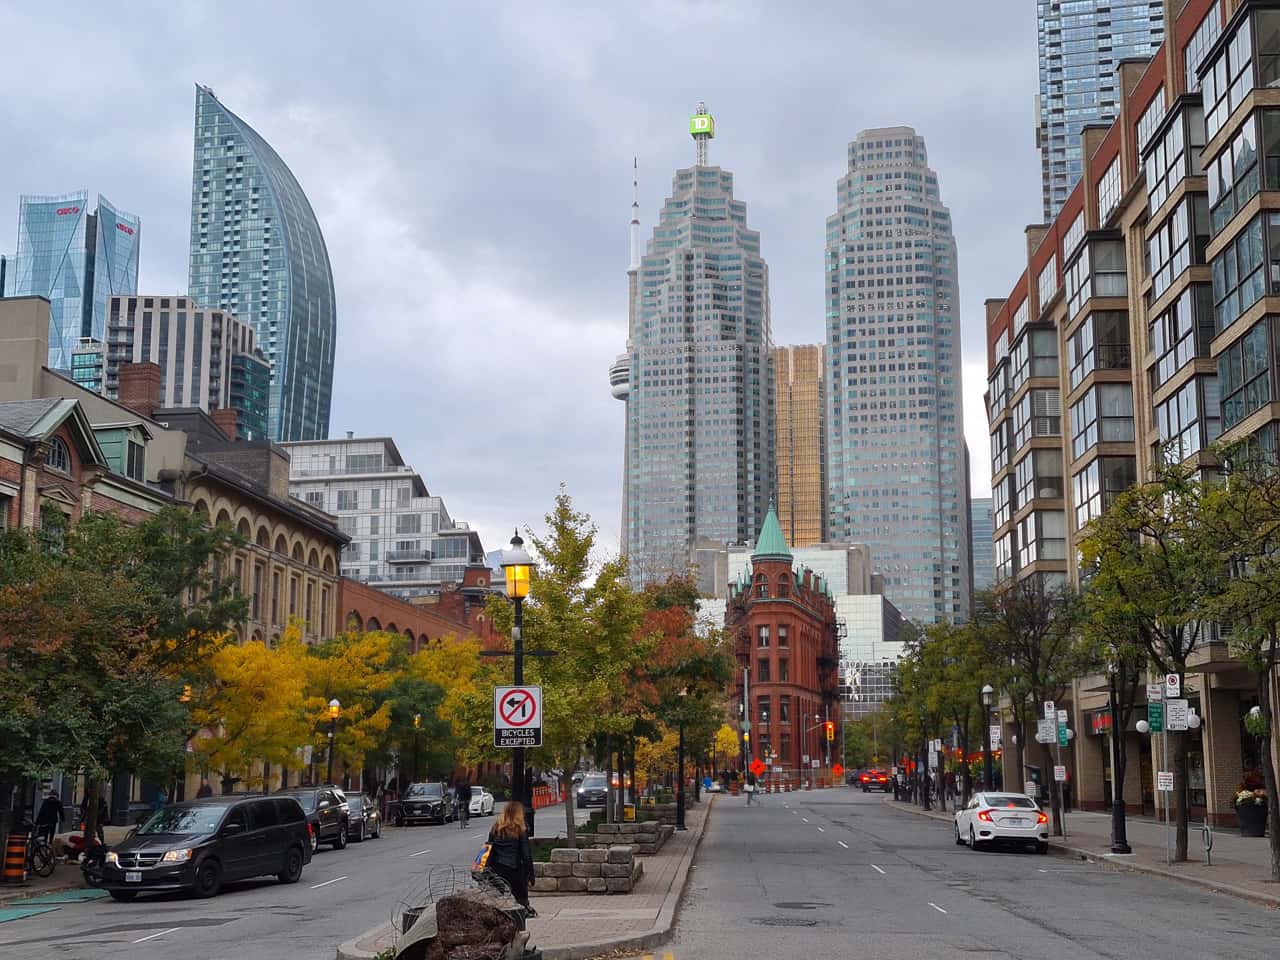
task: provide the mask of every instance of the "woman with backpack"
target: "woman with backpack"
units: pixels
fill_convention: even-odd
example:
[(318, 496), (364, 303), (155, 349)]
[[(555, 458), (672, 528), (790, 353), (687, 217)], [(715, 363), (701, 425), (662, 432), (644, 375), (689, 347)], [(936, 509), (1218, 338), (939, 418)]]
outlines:
[(532, 917), (537, 915), (529, 903), (528, 887), (534, 876), (533, 859), (525, 822), (523, 805), (518, 801), (509, 801), (503, 807), (500, 815), (489, 832), (488, 840), (490, 851), (486, 868), (506, 882), (514, 898), (526, 911), (527, 916)]

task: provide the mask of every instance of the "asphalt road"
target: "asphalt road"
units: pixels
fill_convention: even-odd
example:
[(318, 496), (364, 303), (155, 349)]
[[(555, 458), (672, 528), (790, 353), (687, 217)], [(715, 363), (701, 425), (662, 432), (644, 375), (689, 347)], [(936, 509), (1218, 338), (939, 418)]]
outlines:
[[(380, 839), (350, 844), (343, 852), (322, 848), (305, 869), (300, 883), (283, 886), (272, 878), (229, 884), (222, 894), (206, 901), (176, 894), (144, 896), (128, 904), (106, 900), (69, 904), (54, 912), (0, 924), (0, 958), (32, 960), (105, 960), (110, 957), (140, 960), (331, 960), (339, 944), (398, 915), (400, 903), (410, 894), (425, 888), (432, 877), (441, 877), (440, 865), (454, 865), (467, 870), (492, 822), (491, 818), (473, 818), (465, 832), (456, 824), (385, 829)], [(564, 818), (560, 807), (539, 812), (539, 833), (543, 816)]]
[(886, 808), (880, 794), (845, 789), (772, 796), (748, 809), (742, 798), (720, 797), (691, 873), (689, 890), (670, 950), (678, 960), (736, 960), (743, 957), (874, 957), (878, 960), (929, 960), (962, 956), (971, 960), (1091, 960), (1095, 958), (1275, 958), (1277, 953), (1277, 912), (1156, 878), (1056, 856), (1017, 852), (974, 852), (954, 845), (951, 825)]

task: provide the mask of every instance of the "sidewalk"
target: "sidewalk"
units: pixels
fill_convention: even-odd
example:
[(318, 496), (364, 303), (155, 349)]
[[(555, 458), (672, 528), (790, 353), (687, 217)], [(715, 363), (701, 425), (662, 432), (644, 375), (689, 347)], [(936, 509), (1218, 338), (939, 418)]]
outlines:
[[(620, 950), (646, 951), (664, 942), (670, 935), (693, 858), (710, 816), (713, 800), (710, 794), (706, 802), (686, 811), (687, 832), (674, 834), (658, 854), (642, 858), (644, 874), (632, 894), (623, 895), (531, 895), (531, 901), (539, 916), (527, 921), (531, 946), (542, 950), (545, 960), (583, 960)], [(337, 960), (368, 960), (395, 945), (396, 931), (388, 923), (338, 947)]]
[[(1206, 864), (1202, 830), (1197, 822), (1188, 825), (1188, 862), (1166, 864), (1165, 826), (1162, 822), (1130, 816), (1126, 821), (1127, 838), (1133, 853), (1128, 855), (1110, 854), (1111, 832), (1111, 814), (1077, 811), (1065, 815), (1066, 837), (1051, 837), (1051, 849), (1056, 853), (1085, 858), (1093, 862), (1167, 878), (1272, 907), (1280, 907), (1280, 884), (1270, 881), (1270, 860), (1269, 841), (1265, 838), (1245, 838), (1232, 828), (1216, 828), (1213, 832), (1211, 864)], [(950, 823), (954, 820), (952, 811), (922, 811), (917, 806), (886, 797), (883, 802), (893, 809)]]
[[(45, 879), (30, 874), (25, 884), (11, 886), (0, 884), (0, 906), (70, 890), (77, 890), (84, 887), (82, 874), (78, 866), (74, 864), (58, 863), (53, 874)], [(108, 845), (120, 842), (131, 829), (126, 827), (106, 826), (104, 832)], [(62, 850), (62, 842), (72, 834), (60, 833), (55, 838), (55, 850)]]

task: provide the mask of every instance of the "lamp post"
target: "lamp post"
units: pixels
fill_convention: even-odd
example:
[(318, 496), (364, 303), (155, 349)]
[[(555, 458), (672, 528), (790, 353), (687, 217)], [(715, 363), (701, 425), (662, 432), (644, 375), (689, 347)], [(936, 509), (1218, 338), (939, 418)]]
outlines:
[(984, 710), (983, 721), (984, 747), (984, 790), (990, 792), (993, 788), (993, 773), (991, 752), (990, 719), (991, 708), (994, 698), (994, 690), (990, 684), (984, 684), (981, 691), (981, 698)]
[(1112, 826), (1112, 840), (1109, 852), (1116, 854), (1132, 854), (1132, 849), (1127, 840), (1127, 828), (1125, 804), (1119, 800), (1123, 793), (1123, 774), (1120, 768), (1119, 759), (1121, 746), (1118, 738), (1125, 736), (1121, 724), (1121, 714), (1118, 692), (1117, 673), (1119, 668), (1116, 662), (1108, 662), (1108, 669), (1110, 729), (1110, 752), (1112, 777), (1111, 800)]
[(677, 773), (676, 812), (676, 821), (675, 830), (680, 831), (686, 830), (685, 819), (684, 735), (684, 708), (688, 691), (686, 686), (679, 691), (680, 703), (678, 729)]
[(414, 734), (414, 749), (413, 772), (412, 779), (416, 782), (419, 776), (418, 772), (419, 768), (419, 736), (421, 724), (421, 713), (416, 713), (413, 718)]
[(332, 698), (328, 704), (329, 723), (328, 734), (328, 776), (327, 783), (332, 784), (333, 780), (334, 748), (335, 742), (336, 725), (340, 712), (341, 705), (337, 698)]
[[(504, 571), (508, 598), (514, 603), (514, 621), (512, 633), (514, 672), (514, 686), (523, 686), (524, 651), (522, 637), (522, 603), (529, 593), (532, 562), (517, 531), (510, 542), (511, 549), (504, 551), (502, 566)], [(513, 748), (512, 797), (527, 806), (524, 757), (526, 750), (522, 747)]]

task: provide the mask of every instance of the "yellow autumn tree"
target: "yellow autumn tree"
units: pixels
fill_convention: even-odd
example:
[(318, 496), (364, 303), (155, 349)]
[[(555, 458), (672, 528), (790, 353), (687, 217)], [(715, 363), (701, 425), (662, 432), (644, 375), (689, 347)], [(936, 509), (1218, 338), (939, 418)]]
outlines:
[(656, 741), (641, 737), (637, 742), (635, 758), (636, 762), (638, 786), (644, 788), (653, 782), (660, 781), (666, 773), (675, 771), (677, 762), (678, 740), (678, 732), (662, 728), (662, 737)]
[(724, 769), (730, 767), (736, 761), (741, 753), (739, 735), (729, 724), (722, 724), (716, 733), (713, 742), (714, 756), (717, 769)]
[(395, 682), (404, 654), (404, 637), (383, 631), (345, 633), (308, 650), (302, 662), (305, 679), (304, 713), (313, 746), (322, 750), (327, 747), (330, 718), (330, 701), (337, 700), (340, 705), (335, 730), (335, 778), (339, 769), (360, 770), (366, 754), (378, 746), (391, 721), (392, 703), (379, 695)]
[[(438, 718), (450, 721), (459, 714), (466, 699), (474, 693), (481, 663), (479, 640), (457, 640), (452, 634), (438, 642), (425, 646), (409, 658), (406, 671), (409, 676), (437, 686), (444, 694), (437, 712)], [(455, 735), (461, 731), (454, 729)]]

